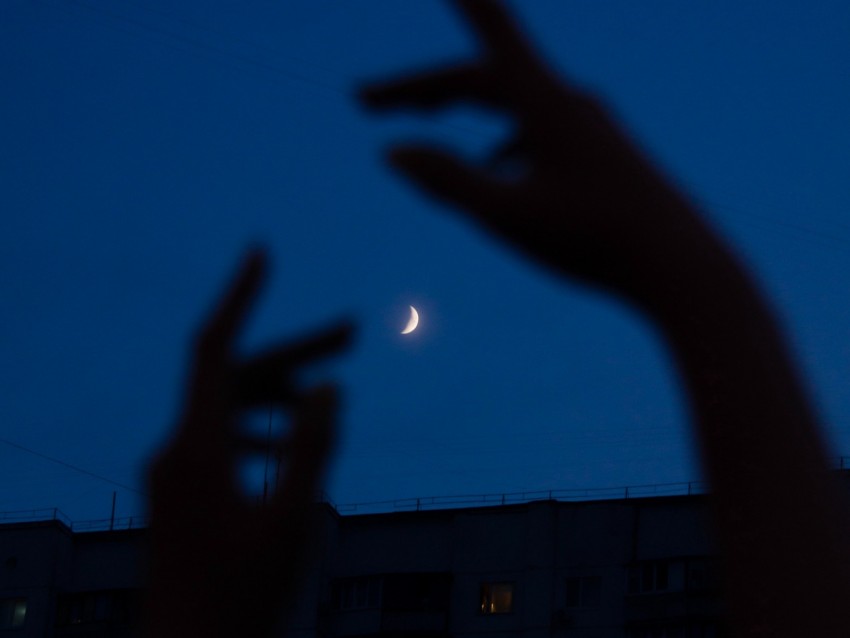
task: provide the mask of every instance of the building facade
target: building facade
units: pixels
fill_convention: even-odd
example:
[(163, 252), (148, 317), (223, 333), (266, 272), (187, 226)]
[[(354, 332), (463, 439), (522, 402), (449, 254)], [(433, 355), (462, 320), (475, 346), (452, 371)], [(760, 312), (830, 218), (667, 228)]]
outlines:
[[(573, 502), (546, 500), (512, 505), (341, 516), (332, 506), (321, 504), (319, 543), (298, 598), (292, 605), (280, 632), (296, 637), (497, 636), (604, 638), (713, 638), (724, 635), (720, 565), (710, 537), (707, 497), (702, 495)], [(138, 597), (144, 585), (144, 529), (79, 532), (61, 520), (0, 524), (0, 635), (129, 637), (138, 623)]]

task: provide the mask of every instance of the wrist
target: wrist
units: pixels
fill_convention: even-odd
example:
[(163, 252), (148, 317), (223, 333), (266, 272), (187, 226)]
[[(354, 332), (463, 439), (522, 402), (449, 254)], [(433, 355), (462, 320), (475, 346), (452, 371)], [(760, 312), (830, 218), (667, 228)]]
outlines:
[(694, 213), (684, 214), (679, 211), (665, 233), (656, 235), (651, 251), (645, 251), (643, 259), (636, 260), (628, 275), (631, 280), (626, 286), (630, 300), (656, 324), (672, 337), (682, 329), (691, 330), (728, 321), (738, 324), (754, 314), (763, 315), (765, 303), (747, 270), (727, 247), (724, 241)]

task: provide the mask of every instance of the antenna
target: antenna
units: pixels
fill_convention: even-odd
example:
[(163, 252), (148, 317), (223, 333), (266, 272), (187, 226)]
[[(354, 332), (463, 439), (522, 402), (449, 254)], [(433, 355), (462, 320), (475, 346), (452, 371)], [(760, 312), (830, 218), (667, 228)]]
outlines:
[(262, 504), (265, 505), (266, 503), (268, 492), (268, 479), (269, 459), (271, 443), (272, 427), (272, 405), (270, 402), (269, 409), (269, 415), (267, 437), (266, 456), (265, 461), (264, 476), (263, 491)]

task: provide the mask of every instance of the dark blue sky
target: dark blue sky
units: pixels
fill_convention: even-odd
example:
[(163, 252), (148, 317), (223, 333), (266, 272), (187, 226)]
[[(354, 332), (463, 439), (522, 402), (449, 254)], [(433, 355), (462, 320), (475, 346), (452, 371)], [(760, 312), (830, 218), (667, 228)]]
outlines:
[[(346, 389), (342, 442), (328, 483), (331, 498), (342, 503), (412, 496), (609, 486), (698, 479), (699, 472), (684, 405), (666, 353), (651, 328), (620, 304), (542, 273), (471, 228), (462, 218), (420, 198), (381, 164), (380, 150), (390, 139), (436, 137), (474, 156), (483, 154), (506, 130), (505, 122), (464, 108), (434, 117), (369, 117), (351, 99), (356, 82), (469, 55), (476, 44), (446, 4), (432, 0), (139, 1), (89, 0), (5, 0), (0, 6), (0, 299), (0, 437), (143, 491), (144, 464), (174, 424), (187, 363), (187, 341), (248, 245), (263, 243), (273, 256), (273, 275), (244, 338), (245, 351), (344, 314), (358, 319), (360, 335), (351, 356), (317, 370), (337, 377)], [(774, 302), (822, 415), (836, 456), (850, 453), (850, 117), (850, 9), (845, 2), (572, 2), (537, 0), (515, 5), (527, 29), (557, 68), (599, 93), (656, 160), (701, 206), (745, 256)], [(76, 519), (107, 517), (114, 488), (121, 517), (144, 511), (138, 495), (0, 442), (0, 511), (57, 506)], [(421, 309), (421, 330), (402, 339), (408, 303)]]

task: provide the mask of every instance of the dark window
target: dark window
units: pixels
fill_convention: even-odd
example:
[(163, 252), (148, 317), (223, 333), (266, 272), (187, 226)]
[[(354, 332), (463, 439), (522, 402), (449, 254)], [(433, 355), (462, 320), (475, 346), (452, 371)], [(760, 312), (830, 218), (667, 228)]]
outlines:
[(481, 584), (480, 589), (480, 612), (484, 614), (494, 614), (509, 613), (513, 611), (514, 591), (514, 582), (486, 582)]
[(630, 628), (627, 632), (627, 638), (687, 638), (687, 634), (681, 624), (672, 624), (668, 625), (650, 627)]
[(59, 596), (56, 623), (60, 626), (91, 624), (95, 623), (100, 624), (108, 623), (114, 625), (131, 624), (135, 619), (135, 595), (133, 590), (120, 589), (122, 590), (111, 590), (69, 593)]
[(722, 635), (716, 624), (708, 622), (709, 623), (701, 623), (693, 624), (690, 628), (690, 632), (688, 638), (717, 638)]
[(710, 621), (685, 620), (673, 622), (627, 628), (626, 638), (720, 638), (723, 634), (718, 629), (717, 624)]
[(25, 622), (27, 609), (27, 602), (25, 598), (8, 598), (6, 599), (0, 599), (0, 629), (18, 628), (23, 626)]
[(628, 594), (634, 594), (667, 591), (669, 587), (668, 574), (668, 563), (665, 561), (653, 561), (634, 565), (629, 568), (628, 579)]
[(720, 572), (720, 564), (719, 559), (712, 557), (704, 557), (700, 558), (692, 558), (687, 561), (686, 582), (686, 587), (688, 591), (695, 592), (709, 592), (719, 590), (721, 585)]
[(137, 606), (138, 600), (136, 592), (130, 589), (112, 591), (110, 616), (111, 620), (114, 624), (131, 624), (135, 622), (137, 618)]
[(334, 610), (339, 611), (379, 608), (381, 604), (382, 590), (382, 578), (378, 576), (363, 577), (340, 579), (333, 582), (331, 588), (331, 605)]
[(582, 607), (598, 605), (600, 601), (601, 582), (601, 578), (597, 576), (583, 576), (579, 577), (566, 578), (566, 607)]
[(389, 611), (402, 611), (406, 612), (427, 611), (447, 611), (450, 605), (451, 579), (451, 574), (443, 572), (427, 572), (423, 573), (389, 574), (384, 576), (384, 594), (382, 608)]

